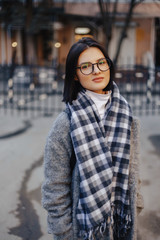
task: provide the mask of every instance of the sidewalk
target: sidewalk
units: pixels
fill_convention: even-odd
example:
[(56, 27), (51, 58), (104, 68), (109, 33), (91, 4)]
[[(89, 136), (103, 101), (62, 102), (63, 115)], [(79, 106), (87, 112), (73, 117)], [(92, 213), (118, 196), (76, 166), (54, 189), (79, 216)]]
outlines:
[[(40, 189), (43, 178), (43, 152), (47, 134), (57, 114), (47, 118), (41, 117), (33, 119), (29, 116), (19, 115), (15, 113), (14, 115), (5, 114), (0, 114), (0, 140), (1, 144), (0, 153), (0, 162), (1, 166), (0, 171), (0, 191), (3, 192), (0, 201), (1, 206), (0, 223), (0, 235), (2, 239), (9, 240), (20, 240), (24, 239), (37, 240), (49, 240), (53, 237), (47, 234), (46, 212), (41, 205), (41, 196)], [(159, 202), (160, 196), (160, 148), (160, 116), (144, 116), (139, 118), (140, 120), (141, 142), (140, 151), (141, 155), (140, 174), (142, 182), (142, 188), (141, 188), (144, 199), (145, 208), (140, 215), (138, 221), (138, 240), (160, 240), (160, 206)]]
[[(53, 239), (52, 236), (47, 233), (47, 212), (42, 208), (41, 201), (41, 186), (43, 179), (43, 153), (47, 135), (56, 116), (48, 117), (42, 117), (32, 118), (31, 115), (11, 115), (7, 113), (6, 115), (0, 114), (0, 157), (0, 190), (1, 194), (0, 203), (1, 207), (0, 214), (0, 239), (11, 240), (21, 240), (26, 239), (35, 240), (49, 240)], [(29, 122), (27, 127), (25, 121)]]
[(160, 116), (144, 116), (140, 118), (141, 134), (141, 146), (140, 150), (141, 156), (140, 172), (140, 176), (142, 181), (142, 192), (144, 200), (144, 209), (139, 217), (138, 226), (138, 240), (160, 240), (160, 201), (159, 203), (160, 195), (160, 138)]
[(28, 130), (31, 126), (31, 121), (29, 120), (30, 118), (25, 117), (23, 113), (23, 116), (19, 115), (18, 117), (16, 113), (12, 115), (4, 114), (1, 113), (0, 116), (0, 139), (3, 139), (15, 136), (16, 135), (23, 133)]

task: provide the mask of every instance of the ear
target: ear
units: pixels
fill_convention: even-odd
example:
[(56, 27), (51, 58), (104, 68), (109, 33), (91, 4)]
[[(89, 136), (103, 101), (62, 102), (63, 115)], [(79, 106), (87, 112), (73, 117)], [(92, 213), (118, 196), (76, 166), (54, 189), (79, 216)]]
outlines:
[(76, 81), (78, 81), (78, 78), (76, 74), (74, 77), (75, 82)]

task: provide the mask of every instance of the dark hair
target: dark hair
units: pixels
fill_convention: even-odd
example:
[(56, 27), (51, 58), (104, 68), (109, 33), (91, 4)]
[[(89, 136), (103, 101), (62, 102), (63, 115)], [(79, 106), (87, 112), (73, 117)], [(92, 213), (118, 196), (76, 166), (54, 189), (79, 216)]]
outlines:
[(68, 54), (66, 61), (66, 67), (65, 78), (63, 96), (63, 101), (67, 103), (73, 103), (71, 102), (77, 98), (77, 96), (78, 92), (83, 88), (80, 83), (79, 81), (75, 81), (76, 71), (77, 64), (78, 60), (79, 57), (82, 52), (90, 47), (94, 47), (99, 48), (106, 58), (109, 58), (111, 62), (110, 73), (110, 80), (108, 84), (105, 89), (102, 89), (105, 91), (112, 90), (113, 84), (114, 70), (113, 63), (109, 57), (105, 50), (105, 49), (95, 40), (91, 38), (87, 37), (79, 40), (79, 41), (72, 45), (72, 46)]

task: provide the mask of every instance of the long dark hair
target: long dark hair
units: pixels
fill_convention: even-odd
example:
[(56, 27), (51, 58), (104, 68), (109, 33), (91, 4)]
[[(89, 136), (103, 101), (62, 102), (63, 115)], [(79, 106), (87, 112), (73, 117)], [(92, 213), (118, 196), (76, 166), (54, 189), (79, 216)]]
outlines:
[(99, 48), (106, 58), (109, 58), (111, 62), (110, 73), (110, 80), (107, 86), (102, 90), (106, 91), (111, 90), (113, 86), (113, 82), (114, 72), (113, 62), (111, 60), (103, 47), (95, 40), (91, 38), (86, 37), (79, 40), (79, 41), (72, 45), (72, 46), (67, 56), (66, 63), (65, 78), (63, 96), (63, 101), (67, 103), (73, 103), (71, 102), (77, 98), (78, 91), (79, 92), (82, 88), (82, 87), (79, 81), (75, 81), (76, 71), (77, 64), (78, 60), (79, 57), (82, 52), (90, 47), (94, 47)]

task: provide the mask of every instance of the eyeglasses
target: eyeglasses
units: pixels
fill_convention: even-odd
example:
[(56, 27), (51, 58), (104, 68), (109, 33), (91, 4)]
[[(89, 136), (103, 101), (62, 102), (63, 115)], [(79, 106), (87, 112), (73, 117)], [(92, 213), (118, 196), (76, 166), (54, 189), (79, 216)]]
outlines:
[(93, 73), (94, 69), (94, 65), (97, 65), (98, 69), (103, 72), (104, 72), (110, 69), (111, 65), (111, 63), (110, 59), (104, 58), (100, 59), (99, 59), (97, 63), (93, 63), (93, 64), (90, 62), (86, 62), (79, 65), (81, 66), (76, 67), (76, 69), (80, 69), (81, 73), (85, 75), (89, 75), (89, 74)]

